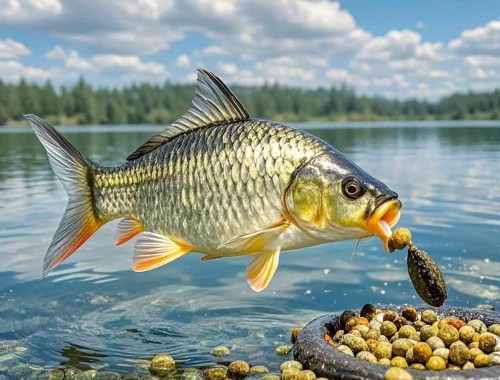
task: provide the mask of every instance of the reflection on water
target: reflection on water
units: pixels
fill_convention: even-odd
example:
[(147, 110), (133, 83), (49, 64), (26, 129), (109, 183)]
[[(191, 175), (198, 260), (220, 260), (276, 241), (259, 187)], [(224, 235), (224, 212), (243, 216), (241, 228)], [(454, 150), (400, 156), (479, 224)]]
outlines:
[[(244, 358), (254, 364), (268, 364), (275, 371), (280, 360), (274, 353), (275, 346), (287, 342), (289, 329), (328, 311), (358, 307), (367, 302), (419, 303), (407, 277), (405, 254), (385, 254), (377, 240), (363, 242), (351, 261), (353, 242), (322, 245), (282, 255), (280, 268), (267, 290), (259, 295), (250, 291), (244, 277), (245, 257), (200, 263), (196, 254), (148, 273), (135, 273), (130, 270), (133, 244), (113, 247), (115, 222), (105, 226), (69, 260), (43, 281), (39, 280), (43, 256), (66, 205), (66, 194), (50, 169), (44, 151), (29, 129), (2, 129), (0, 133), (0, 336), (0, 371), (17, 360), (43, 366), (54, 366), (62, 363), (82, 369), (95, 368), (136, 371), (142, 360), (161, 352), (171, 353), (184, 367), (213, 364), (210, 349), (221, 343), (233, 348), (229, 360)], [(489, 126), (460, 126), (395, 127), (357, 125), (354, 129), (308, 125), (309, 130), (336, 147), (399, 193), (404, 205), (400, 224), (410, 227), (419, 246), (429, 252), (444, 271), (449, 285), (449, 305), (469, 306), (487, 302), (500, 309), (500, 128)], [(71, 142), (96, 162), (109, 165), (120, 162), (156, 129), (149, 127), (72, 127), (61, 129)]]

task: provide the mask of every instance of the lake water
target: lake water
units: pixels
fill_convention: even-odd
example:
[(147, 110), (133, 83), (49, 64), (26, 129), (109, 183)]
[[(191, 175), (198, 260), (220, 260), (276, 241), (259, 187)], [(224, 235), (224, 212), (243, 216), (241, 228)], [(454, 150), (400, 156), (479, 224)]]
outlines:
[[(74, 255), (44, 280), (39, 280), (44, 255), (66, 205), (66, 193), (50, 169), (46, 155), (30, 128), (1, 128), (0, 133), (0, 373), (17, 362), (50, 368), (60, 365), (141, 373), (148, 372), (137, 367), (138, 359), (149, 359), (157, 353), (169, 353), (185, 367), (196, 367), (215, 363), (209, 351), (218, 344), (228, 345), (233, 353), (223, 361), (243, 359), (255, 364), (266, 364), (275, 372), (282, 359), (274, 353), (276, 345), (289, 343), (289, 330), (327, 312), (359, 307), (366, 303), (406, 303), (421, 305), (408, 279), (405, 253), (386, 254), (377, 238), (363, 242), (352, 258), (354, 242), (328, 244), (282, 254), (279, 268), (269, 287), (259, 294), (250, 291), (244, 276), (247, 259), (241, 258), (199, 262), (200, 256), (193, 254), (151, 272), (135, 274), (131, 269), (133, 242), (116, 248), (113, 243), (116, 223), (107, 224)], [(400, 127), (397, 122), (352, 125), (298, 124), (333, 145), (399, 193), (404, 206), (400, 225), (412, 228), (415, 243), (430, 253), (444, 272), (449, 288), (448, 305), (474, 307), (480, 303), (488, 303), (500, 310), (500, 126), (488, 123), (478, 124), (418, 123)], [(94, 161), (108, 165), (117, 164), (160, 127), (61, 127), (60, 129), (77, 148)]]

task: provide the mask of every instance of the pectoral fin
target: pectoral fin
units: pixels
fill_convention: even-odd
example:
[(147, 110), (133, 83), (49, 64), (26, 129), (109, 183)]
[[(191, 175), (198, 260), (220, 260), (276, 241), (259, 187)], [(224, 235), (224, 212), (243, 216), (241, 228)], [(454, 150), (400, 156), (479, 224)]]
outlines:
[(133, 261), (133, 269), (137, 272), (147, 271), (169, 263), (184, 255), (192, 250), (192, 248), (186, 245), (172, 241), (172, 240), (162, 235), (149, 232), (145, 232), (136, 243)]
[(252, 290), (259, 292), (265, 289), (271, 280), (278, 266), (279, 262), (280, 249), (276, 249), (278, 250), (265, 252), (255, 255), (248, 265), (247, 268), (247, 280)]
[(235, 237), (218, 247), (218, 249), (241, 253), (242, 254), (250, 254), (262, 251), (271, 246), (272, 241), (284, 232), (288, 228), (289, 224), (287, 221), (281, 221), (280, 223), (266, 229)]
[(123, 218), (119, 223), (117, 227), (117, 231), (115, 241), (115, 245), (120, 245), (126, 242), (134, 237), (138, 234), (144, 231), (144, 229), (140, 222), (134, 219), (128, 218)]

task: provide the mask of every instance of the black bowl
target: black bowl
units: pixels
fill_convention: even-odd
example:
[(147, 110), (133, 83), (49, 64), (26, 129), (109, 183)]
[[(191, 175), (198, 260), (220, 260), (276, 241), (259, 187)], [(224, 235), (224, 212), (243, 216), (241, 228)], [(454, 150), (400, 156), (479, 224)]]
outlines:
[[(319, 376), (334, 379), (371, 380), (384, 379), (384, 374), (388, 368), (387, 366), (377, 365), (348, 356), (332, 348), (324, 339), (324, 334), (329, 333), (332, 337), (340, 327), (339, 321), (341, 312), (320, 317), (307, 324), (298, 335), (294, 348), (294, 355), (297, 361), (301, 362), (305, 368), (313, 371)], [(500, 380), (500, 365), (490, 367), (467, 370), (456, 370), (434, 371), (405, 369), (413, 375), (414, 380), (442, 380), (447, 379), (452, 380)], [(473, 319), (481, 319), (487, 326), (500, 322), (500, 313), (454, 307), (442, 307), (438, 308), (426, 307), (418, 310), (432, 309), (437, 312), (440, 317), (455, 316), (467, 322)], [(388, 306), (382, 308), (399, 311), (398, 307)]]

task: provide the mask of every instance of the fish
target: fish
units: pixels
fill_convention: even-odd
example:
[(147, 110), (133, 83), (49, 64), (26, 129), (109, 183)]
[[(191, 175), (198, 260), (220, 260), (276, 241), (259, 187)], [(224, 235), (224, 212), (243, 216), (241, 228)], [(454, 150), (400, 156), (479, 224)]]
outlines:
[(398, 221), (402, 204), (397, 194), (327, 143), (304, 131), (275, 122), (250, 117), (243, 105), (219, 77), (206, 69), (199, 69), (195, 93), (191, 106), (184, 115), (148, 140), (127, 157), (122, 165), (106, 167), (93, 162), (82, 154), (51, 125), (33, 114), (24, 115), (46, 151), (52, 169), (69, 195), (67, 207), (44, 258), (43, 277), (77, 250), (101, 227), (112, 220), (119, 219), (115, 244), (120, 245), (139, 235), (134, 248), (133, 269), (140, 272), (160, 267), (193, 252), (202, 253), (202, 261), (231, 257), (250, 256), (246, 274), (247, 282), (254, 291), (263, 291), (276, 273), (281, 252), (325, 243), (378, 236), (386, 249), (393, 227)]

